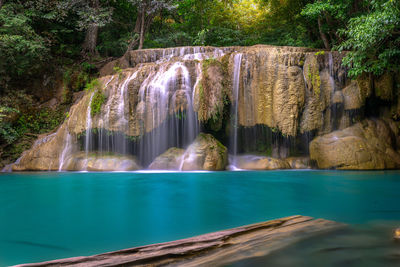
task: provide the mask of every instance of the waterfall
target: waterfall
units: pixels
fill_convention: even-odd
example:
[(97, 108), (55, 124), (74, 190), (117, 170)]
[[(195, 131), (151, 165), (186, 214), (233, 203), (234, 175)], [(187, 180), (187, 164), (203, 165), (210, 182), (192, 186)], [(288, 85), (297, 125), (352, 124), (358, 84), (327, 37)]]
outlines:
[(238, 53), (234, 55), (233, 83), (233, 92), (231, 108), (231, 114), (230, 137), (230, 144), (232, 159), (231, 165), (235, 166), (237, 153), (238, 153), (238, 112), (239, 102), (240, 80), (240, 76), (242, 60), (242, 53)]
[[(140, 144), (140, 153), (139, 157), (145, 162), (145, 165), (172, 146), (184, 147), (194, 140), (199, 132), (198, 120), (193, 108), (193, 87), (189, 71), (183, 62), (178, 61), (174, 63), (163, 65), (156, 73), (150, 74), (148, 78), (142, 83), (139, 93), (139, 102), (148, 103), (150, 98), (150, 105), (146, 104), (144, 114), (152, 114), (151, 120), (146, 122), (150, 125), (145, 125), (145, 128), (152, 129)], [(180, 53), (185, 53), (182, 49)]]
[(95, 92), (92, 92), (92, 93), (89, 100), (86, 116), (86, 120), (85, 145), (86, 163), (85, 161), (85, 170), (87, 170), (87, 166), (89, 153), (91, 141), (91, 132), (92, 124), (91, 107), (93, 98), (95, 94)]
[(69, 154), (70, 154), (72, 142), (72, 137), (67, 128), (65, 130), (65, 144), (59, 160), (59, 170), (57, 171), (62, 171), (63, 169)]

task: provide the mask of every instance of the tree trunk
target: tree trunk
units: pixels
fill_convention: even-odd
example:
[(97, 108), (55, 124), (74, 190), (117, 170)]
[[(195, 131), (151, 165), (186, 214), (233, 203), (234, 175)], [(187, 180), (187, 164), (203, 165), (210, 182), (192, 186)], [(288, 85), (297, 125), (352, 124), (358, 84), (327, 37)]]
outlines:
[(127, 51), (126, 49), (125, 56), (129, 51), (133, 50), (134, 47), (138, 44), (139, 38), (138, 36), (135, 36), (132, 40), (128, 46)]
[(324, 32), (323, 33), (321, 19), (322, 18), (318, 17), (318, 25), (320, 36), (324, 44), (325, 48), (329, 50), (331, 49), (330, 46), (328, 38)]
[(4, 0), (0, 0), (0, 10), (2, 8)]
[(141, 23), (139, 45), (138, 49), (141, 50), (143, 48), (145, 29), (145, 10), (143, 6), (141, 14)]
[(96, 25), (90, 25), (86, 32), (85, 43), (84, 41), (83, 49), (85, 53), (90, 54), (94, 54), (96, 53), (96, 49), (98, 34), (98, 26)]
[[(98, 25), (93, 23), (94, 24), (89, 25), (89, 26), (86, 32), (85, 40), (83, 46), (83, 53), (86, 54), (92, 54), (92, 55), (96, 53), (96, 48), (98, 36), (98, 32), (99, 28)], [(91, 0), (90, 3), (91, 3), (91, 7), (98, 11), (100, 7), (99, 0)]]

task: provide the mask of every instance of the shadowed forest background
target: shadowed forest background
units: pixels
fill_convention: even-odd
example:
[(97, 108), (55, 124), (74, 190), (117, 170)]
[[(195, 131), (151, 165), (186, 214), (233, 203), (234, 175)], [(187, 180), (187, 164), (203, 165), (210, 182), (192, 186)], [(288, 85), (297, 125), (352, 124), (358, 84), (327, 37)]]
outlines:
[(38, 135), (55, 130), (69, 115), (67, 110), (97, 75), (100, 68), (112, 60), (122, 56), (128, 51), (136, 49), (173, 47), (180, 46), (249, 46), (257, 44), (310, 47), (330, 50), (349, 51), (343, 62), (348, 69), (350, 78), (365, 75), (380, 75), (386, 72), (398, 72), (400, 67), (400, 0), (321, 0), (317, 1), (299, 0), (52, 0), (19, 1), (15, 0), (0, 0), (0, 167), (16, 160), (25, 149), (29, 148)]

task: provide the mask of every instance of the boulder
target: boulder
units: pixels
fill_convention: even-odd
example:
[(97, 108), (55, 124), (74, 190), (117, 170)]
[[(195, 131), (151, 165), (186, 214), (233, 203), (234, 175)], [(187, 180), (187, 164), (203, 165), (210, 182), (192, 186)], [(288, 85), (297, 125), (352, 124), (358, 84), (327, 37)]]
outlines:
[(285, 169), (289, 169), (290, 167), (289, 163), (284, 159), (280, 159), (269, 157), (259, 156), (245, 155), (243, 156), (237, 156), (235, 159), (235, 167), (240, 169), (249, 170), (268, 170)]
[(149, 165), (148, 169), (153, 170), (179, 170), (181, 165), (182, 160), (185, 150), (174, 147), (169, 149), (165, 152), (159, 156)]
[(228, 152), (226, 147), (222, 145), (219, 141), (209, 134), (200, 133), (195, 140), (188, 148), (185, 152), (183, 157), (182, 170), (186, 171), (199, 170), (216, 171), (225, 170), (228, 162)]
[(286, 161), (289, 165), (291, 169), (310, 169), (311, 167), (311, 161), (309, 157), (290, 157), (285, 159)]
[(326, 169), (336, 168), (337, 169), (357, 169), (361, 170), (384, 169), (394, 169), (400, 167), (400, 154), (396, 151), (398, 148), (396, 144), (396, 134), (392, 131), (395, 127), (393, 121), (387, 120), (372, 120), (368, 119), (342, 130), (337, 131), (315, 138), (310, 144), (310, 156), (312, 160), (315, 160), (319, 168)]
[[(44, 136), (40, 137), (34, 144), (30, 150), (25, 151), (22, 155), (12, 166), (12, 171), (55, 171), (59, 169), (61, 155), (65, 146), (66, 128), (65, 124), (61, 126), (57, 132)], [(76, 149), (72, 145), (71, 150)]]
[(87, 156), (85, 152), (80, 152), (80, 153), (72, 155), (66, 164), (66, 169), (69, 171), (128, 171), (132, 171), (141, 169), (141, 168), (134, 157), (127, 156), (123, 155), (110, 155), (108, 154), (104, 155), (93, 153), (89, 153)]

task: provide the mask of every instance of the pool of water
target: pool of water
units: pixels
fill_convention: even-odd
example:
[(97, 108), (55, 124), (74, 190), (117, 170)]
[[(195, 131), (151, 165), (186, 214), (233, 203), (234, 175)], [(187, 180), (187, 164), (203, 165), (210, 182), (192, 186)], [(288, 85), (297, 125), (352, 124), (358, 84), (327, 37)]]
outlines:
[(0, 266), (31, 262), (36, 262), (60, 258), (95, 254), (152, 243), (168, 241), (272, 219), (298, 214), (334, 220), (362, 227), (378, 221), (388, 229), (400, 223), (400, 171), (357, 172), (353, 171), (270, 171), (264, 172), (146, 173), (46, 173), (0, 174)]

